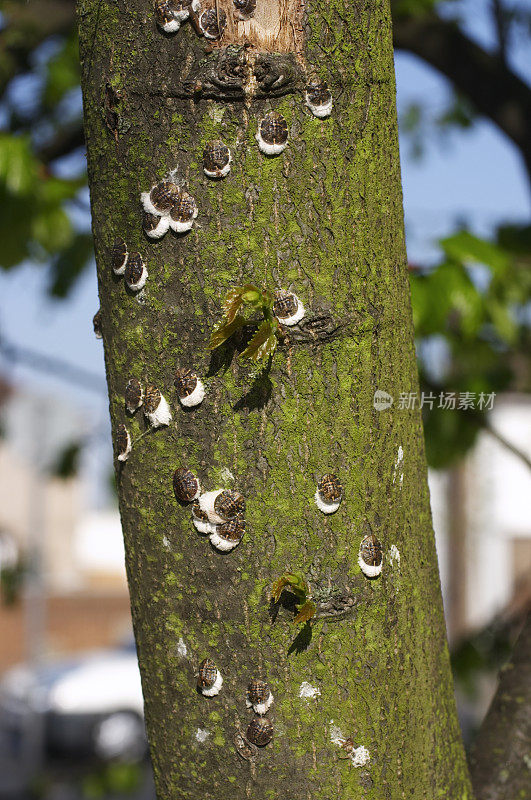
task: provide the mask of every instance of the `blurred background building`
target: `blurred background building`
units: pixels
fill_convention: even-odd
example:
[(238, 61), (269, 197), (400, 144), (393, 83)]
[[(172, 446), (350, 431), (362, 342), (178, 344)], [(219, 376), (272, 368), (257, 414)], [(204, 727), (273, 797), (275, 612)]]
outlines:
[(91, 421), (83, 409), (59, 394), (25, 389), (3, 381), (1, 386), (0, 425), (0, 485), (2, 489), (0, 508), (0, 564), (3, 601), (0, 605), (0, 671), (21, 661), (42, 659), (46, 654), (64, 654), (114, 644), (130, 633), (129, 606), (125, 576), (123, 545), (119, 516), (114, 503), (96, 509), (87, 502), (90, 495), (84, 476), (77, 471), (75, 463), (85, 438), (90, 435)]

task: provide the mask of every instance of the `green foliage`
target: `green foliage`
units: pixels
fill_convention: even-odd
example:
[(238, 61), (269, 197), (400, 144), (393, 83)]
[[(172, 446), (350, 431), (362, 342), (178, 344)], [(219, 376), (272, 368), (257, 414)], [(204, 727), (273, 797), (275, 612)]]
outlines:
[(49, 292), (52, 296), (59, 298), (65, 298), (93, 256), (93, 239), (91, 234), (78, 233), (51, 261)]
[[(272, 313), (273, 295), (268, 289), (262, 290), (251, 284), (233, 288), (228, 294), (223, 304), (224, 317), (212, 333), (210, 344), (210, 349), (215, 349), (223, 344), (246, 325), (251, 324), (257, 324), (258, 328), (241, 355), (254, 361), (265, 363), (268, 358), (273, 355), (276, 348), (278, 324)], [(244, 315), (246, 310), (251, 314), (248, 318)]]
[(0, 253), (0, 268), (11, 269), (27, 259), (52, 263), (52, 292), (58, 296), (63, 296), (92, 256), (91, 239), (86, 235), (80, 235), (74, 229), (67, 210), (67, 203), (74, 199), (84, 184), (84, 177), (67, 179), (59, 178), (49, 173), (34, 154), (30, 138), (25, 135), (15, 135), (0, 132), (0, 238), (3, 244)]
[[(61, 177), (56, 173), (55, 159), (71, 153), (82, 141), (79, 103), (72, 102), (68, 93), (78, 91), (80, 76), (77, 34), (73, 12), (66, 7), (51, 9), (51, 19), (44, 19), (28, 5), (7, 4), (3, 11), (2, 44), (0, 59), (0, 79), (8, 89), (3, 96), (4, 122), (0, 137), (0, 269), (10, 269), (29, 260), (51, 266), (50, 294), (64, 298), (92, 257), (92, 247), (89, 235), (75, 230), (69, 208), (72, 201), (77, 202), (79, 193), (86, 185), (85, 164), (80, 158), (79, 173), (73, 177)], [(31, 99), (9, 81), (20, 76), (31, 77)], [(44, 43), (49, 55), (44, 57), (36, 51)]]
[(295, 606), (297, 613), (293, 621), (295, 623), (305, 623), (315, 615), (316, 611), (316, 607), (311, 598), (310, 588), (302, 573), (285, 573), (272, 585), (271, 595), (272, 599), (275, 603), (279, 602), (283, 592), (288, 592), (298, 598)]
[[(411, 273), (411, 288), (422, 389), (437, 395), (441, 392), (468, 392), (490, 394), (510, 389), (528, 391), (531, 387), (527, 356), (531, 343), (529, 300), (531, 296), (531, 267), (530, 229), (512, 227), (501, 228), (496, 241), (484, 241), (464, 229), (440, 242), (444, 258), (435, 268)], [(430, 465), (444, 468), (463, 455), (473, 445), (479, 431), (485, 424), (485, 409), (464, 410), (439, 408), (436, 402), (433, 408), (424, 407), (427, 455)], [(426, 344), (435, 341), (444, 355), (434, 370), (433, 358), (426, 356)]]

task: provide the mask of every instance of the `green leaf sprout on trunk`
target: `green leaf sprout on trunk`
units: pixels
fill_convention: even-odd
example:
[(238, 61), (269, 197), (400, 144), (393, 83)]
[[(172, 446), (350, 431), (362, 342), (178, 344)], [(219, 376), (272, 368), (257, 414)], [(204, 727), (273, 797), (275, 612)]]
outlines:
[(278, 603), (283, 592), (287, 592), (295, 596), (298, 601), (295, 606), (297, 613), (293, 621), (295, 623), (304, 623), (311, 619), (316, 613), (316, 607), (311, 598), (310, 586), (306, 581), (301, 573), (285, 573), (272, 585), (271, 596), (274, 602)]
[(256, 362), (265, 362), (268, 357), (273, 355), (277, 345), (277, 339), (278, 323), (272, 312), (274, 298), (273, 293), (266, 289), (262, 290), (252, 284), (247, 284), (232, 289), (226, 296), (223, 306), (224, 316), (211, 335), (210, 344), (210, 349), (215, 349), (222, 345), (236, 332), (248, 324), (257, 324), (258, 328), (245, 349), (241, 355)]

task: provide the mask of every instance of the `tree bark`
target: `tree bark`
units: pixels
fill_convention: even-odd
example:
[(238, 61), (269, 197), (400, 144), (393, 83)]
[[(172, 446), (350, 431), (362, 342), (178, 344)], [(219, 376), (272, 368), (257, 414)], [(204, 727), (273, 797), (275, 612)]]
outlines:
[[(421, 422), (418, 410), (400, 410), (399, 393), (418, 391), (403, 228), (390, 16), (388, 0), (312, 0), (282, 19), (293, 35), (272, 36), (283, 45), (280, 53), (245, 45), (239, 26), (228, 27), (230, 46), (208, 45), (187, 22), (173, 38), (156, 28), (151, 7), (140, 1), (79, 0), (81, 55), (89, 174), (112, 428), (125, 421), (135, 439), (130, 459), (117, 470), (131, 604), (144, 690), (146, 719), (159, 798), (354, 798), (472, 798), (455, 711), (428, 497)], [(256, 375), (230, 346), (210, 356), (207, 343), (227, 290), (244, 283), (293, 288), (306, 305), (307, 315), (275, 353), (269, 370)], [(221, 556), (192, 527), (189, 510), (175, 503), (171, 476), (177, 466), (190, 467), (206, 489), (237, 487), (247, 498), (247, 533), (237, 549)], [(139, 195), (173, 170), (198, 202), (199, 216), (190, 234), (148, 242), (141, 229)], [(253, 716), (245, 707), (245, 689), (252, 676), (266, 678), (276, 699), (268, 715), (276, 729), (271, 743), (247, 760), (239, 738)], [(298, 628), (285, 605), (270, 613), (271, 584), (288, 569), (305, 573), (319, 608), (313, 627)], [(131, 376), (157, 385), (172, 406), (172, 425), (139, 438), (146, 426), (141, 413), (126, 417), (123, 388)], [(116, 235), (142, 254), (150, 271), (145, 291), (135, 298), (112, 273), (108, 249)], [(259, 153), (254, 137), (259, 119), (271, 108), (280, 111), (289, 123), (289, 147), (272, 159)], [(172, 383), (177, 366), (195, 368), (207, 381), (207, 399), (193, 411), (180, 410)], [(203, 145), (212, 138), (221, 138), (233, 151), (232, 171), (224, 181), (210, 182), (200, 169)], [(312, 501), (318, 477), (331, 470), (341, 478), (346, 494), (338, 512), (325, 518)], [(319, 121), (305, 108), (303, 88), (314, 72), (327, 81), (335, 102), (331, 118)], [(373, 531), (385, 548), (383, 575), (369, 582), (356, 563), (360, 540)], [(208, 655), (225, 678), (220, 695), (209, 700), (195, 691), (198, 663)], [(340, 736), (366, 748), (371, 760), (357, 768)], [(377, 388), (395, 397), (393, 407), (377, 412), (372, 401)], [(105, 125), (107, 86), (114, 88), (115, 130)], [(314, 698), (300, 697), (303, 681), (318, 689)], [(390, 558), (392, 544), (399, 550), (401, 560)], [(233, 3), (218, 0), (231, 16)]]
[(471, 775), (478, 800), (524, 800), (529, 797), (529, 743), (531, 739), (531, 615), (528, 615), (509, 662), (501, 671), (498, 689), (476, 739), (470, 760)]

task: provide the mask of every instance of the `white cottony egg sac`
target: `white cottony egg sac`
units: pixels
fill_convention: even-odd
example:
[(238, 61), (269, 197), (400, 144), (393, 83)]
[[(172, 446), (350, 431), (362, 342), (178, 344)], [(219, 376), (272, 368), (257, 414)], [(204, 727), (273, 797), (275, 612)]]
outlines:
[(335, 512), (339, 508), (341, 500), (331, 503), (327, 503), (323, 501), (318, 490), (317, 489), (314, 496), (315, 502), (320, 511), (321, 511), (325, 514), (331, 514)]
[(400, 567), (400, 558), (401, 560), (400, 552), (396, 546), (396, 545), (392, 544), (389, 550), (388, 559), (391, 566), (395, 566)]
[(370, 578), (376, 577), (381, 574), (383, 562), (378, 565), (370, 565), (366, 563), (360, 554), (358, 558), (358, 563), (362, 571), (366, 576)]
[(160, 403), (154, 411), (150, 413), (145, 412), (150, 424), (154, 427), (167, 426), (171, 422), (172, 416), (169, 406), (165, 398), (161, 395)]
[(197, 742), (201, 744), (205, 742), (210, 735), (210, 733), (207, 729), (198, 728), (195, 734), (195, 738)]
[(220, 691), (223, 684), (223, 679), (218, 669), (214, 684), (209, 688), (202, 687), (201, 692), (204, 696), (208, 697), (212, 697), (217, 695)]
[(149, 229), (145, 227), (144, 229), (147, 236), (154, 239), (158, 239), (165, 235), (165, 233), (170, 229), (169, 220), (167, 216), (162, 216), (158, 217), (157, 216), (158, 222), (153, 228)]
[(258, 703), (251, 703), (247, 698), (246, 703), (246, 707), (251, 708), (252, 706), (254, 712), (260, 716), (265, 715), (271, 706), (274, 700), (272, 693), (270, 691), (268, 698), (264, 702)]
[(288, 142), (278, 143), (270, 143), (265, 141), (261, 135), (259, 131), (256, 135), (256, 140), (257, 140), (260, 151), (267, 155), (278, 155), (286, 149)]
[(197, 378), (197, 384), (193, 391), (187, 396), (179, 398), (181, 404), (186, 407), (193, 407), (200, 404), (203, 400), (205, 396), (205, 389), (203, 383)]
[(228, 552), (235, 548), (239, 544), (239, 540), (229, 540), (224, 538), (220, 536), (216, 529), (210, 536), (210, 541), (213, 546), (218, 550), (222, 552)]
[(302, 303), (299, 298), (295, 296), (297, 303), (297, 308), (296, 312), (292, 315), (284, 318), (279, 321), (284, 325), (289, 326), (293, 326), (300, 322), (305, 315), (305, 309)]
[(225, 521), (215, 512), (214, 507), (215, 500), (222, 491), (222, 489), (218, 489), (210, 492), (206, 492), (199, 497), (199, 503), (200, 509), (206, 513), (210, 522), (220, 524)]
[(192, 520), (195, 527), (198, 532), (206, 535), (210, 535), (215, 533), (216, 525), (204, 520), (198, 518), (192, 515)]

